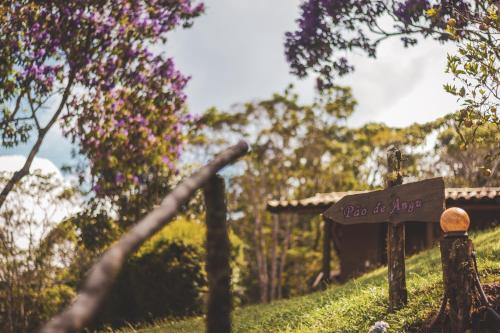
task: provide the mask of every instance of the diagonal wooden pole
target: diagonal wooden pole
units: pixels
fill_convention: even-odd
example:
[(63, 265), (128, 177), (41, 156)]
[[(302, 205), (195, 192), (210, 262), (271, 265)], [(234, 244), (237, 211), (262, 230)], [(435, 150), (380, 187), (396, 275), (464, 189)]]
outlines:
[(176, 186), (164, 199), (159, 207), (151, 212), (134, 226), (103, 254), (99, 261), (92, 267), (83, 287), (72, 304), (63, 312), (50, 320), (39, 332), (44, 333), (68, 333), (79, 332), (93, 320), (115, 280), (127, 257), (137, 250), (143, 243), (168, 223), (177, 213), (180, 207), (190, 199), (196, 190), (200, 188), (214, 175), (225, 166), (234, 162), (248, 151), (248, 144), (241, 140), (239, 143), (227, 149), (217, 156), (213, 160)]

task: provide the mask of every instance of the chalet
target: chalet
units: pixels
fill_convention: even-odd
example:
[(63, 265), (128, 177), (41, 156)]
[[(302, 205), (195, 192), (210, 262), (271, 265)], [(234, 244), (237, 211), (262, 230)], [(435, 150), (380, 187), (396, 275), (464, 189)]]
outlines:
[[(386, 239), (387, 223), (344, 225), (334, 223), (330, 227), (324, 229), (324, 233), (331, 234), (324, 239), (331, 239), (334, 250), (340, 261), (340, 270), (335, 277), (338, 281), (342, 281), (378, 266), (386, 263)], [(471, 230), (478, 230), (500, 225), (500, 187), (486, 188), (446, 188), (445, 193), (445, 202), (446, 208), (453, 207), (459, 207), (467, 211), (471, 219)], [(267, 203), (267, 211), (276, 214), (308, 214), (317, 215), (321, 214), (344, 196), (361, 193), (366, 191), (349, 191), (318, 194), (312, 197), (298, 200), (272, 200)], [(432, 246), (440, 236), (439, 223), (406, 222), (406, 254), (410, 255), (421, 250)], [(329, 272), (330, 242), (323, 249), (324, 263), (324, 271)]]

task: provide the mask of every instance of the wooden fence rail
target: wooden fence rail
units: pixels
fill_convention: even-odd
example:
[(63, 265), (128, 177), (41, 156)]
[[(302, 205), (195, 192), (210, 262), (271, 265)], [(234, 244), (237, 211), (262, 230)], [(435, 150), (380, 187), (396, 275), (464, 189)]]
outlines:
[(222, 168), (234, 162), (248, 152), (248, 145), (244, 141), (240, 142), (217, 155), (213, 160), (176, 186), (164, 199), (159, 207), (151, 212), (135, 225), (104, 253), (91, 269), (85, 283), (72, 304), (60, 314), (51, 319), (39, 332), (44, 333), (68, 333), (79, 332), (91, 323), (113, 284), (126, 259), (132, 254), (146, 241), (173, 219), (182, 205), (188, 202), (195, 192), (202, 187)]

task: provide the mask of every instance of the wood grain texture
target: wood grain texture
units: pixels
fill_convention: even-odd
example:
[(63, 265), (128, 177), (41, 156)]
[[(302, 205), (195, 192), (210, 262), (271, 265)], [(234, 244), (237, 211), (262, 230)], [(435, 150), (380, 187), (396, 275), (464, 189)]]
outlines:
[(402, 185), (399, 185), (382, 190), (359, 194), (346, 196), (339, 201), (323, 213), (325, 217), (335, 222), (343, 224), (375, 223), (386, 222), (397, 223), (407, 221), (430, 222), (438, 223), (441, 215), (444, 209), (444, 202), (445, 198), (443, 178), (440, 177)]
[(472, 241), (466, 237), (458, 238), (445, 238), (440, 241), (440, 245), (443, 273), (443, 283), (446, 296), (449, 302), (450, 331), (456, 333), (465, 333), (470, 326), (472, 304), (472, 297), (474, 282), (474, 275), (472, 259), (472, 254), (473, 248)]
[[(408, 295), (406, 286), (405, 265), (405, 223), (394, 224), (389, 222), (387, 229), (387, 257), (388, 261), (389, 305), (389, 311), (393, 311), (406, 305), (408, 300)], [(388, 171), (397, 171), (397, 177), (392, 180), (388, 179), (386, 191), (389, 192), (389, 197), (392, 201), (392, 189), (402, 188), (403, 178), (399, 171), (400, 165), (396, 168), (392, 159), (392, 154), (389, 150), (388, 155)], [(401, 203), (398, 200), (398, 205)], [(424, 185), (427, 187), (431, 185)]]
[(389, 310), (393, 311), (402, 307), (408, 303), (408, 294), (406, 285), (405, 270), (405, 223), (400, 223), (398, 224), (389, 224), (387, 232), (387, 244), (388, 270), (389, 292)]

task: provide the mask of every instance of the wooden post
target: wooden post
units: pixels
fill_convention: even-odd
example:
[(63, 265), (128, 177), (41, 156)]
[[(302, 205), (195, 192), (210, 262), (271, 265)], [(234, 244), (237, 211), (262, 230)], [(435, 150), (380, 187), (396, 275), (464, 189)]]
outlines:
[(206, 267), (209, 291), (207, 313), (207, 333), (229, 333), (231, 330), (230, 312), (231, 314), (231, 302), (230, 281), (231, 277), (230, 262), (230, 245), (226, 221), (226, 209), (224, 179), (216, 175), (210, 179), (204, 189), (204, 196), (206, 207), (206, 222), (207, 226), (206, 253)]
[(331, 259), (332, 225), (332, 221), (331, 221), (323, 216), (323, 256), (322, 271), (323, 275), (322, 280), (325, 284), (330, 282), (331, 268)]
[(446, 298), (449, 300), (449, 308), (450, 326), (451, 332), (462, 333), (466, 332), (470, 327), (471, 321), (472, 299), (474, 283), (474, 274), (472, 256), (473, 248), (472, 241), (467, 237), (467, 232), (470, 221), (466, 212), (459, 208), (450, 208), (443, 213), (440, 222), (444, 235), (440, 243), (441, 256), (443, 272), (443, 281)]
[[(389, 222), (387, 232), (387, 251), (388, 273), (389, 295), (389, 310), (392, 311), (402, 307), (407, 304), (407, 294), (405, 274), (405, 225), (403, 221), (396, 224)], [(402, 176), (400, 172), (401, 162), (402, 158), (401, 153), (397, 148), (393, 147), (387, 152), (388, 168), (388, 174), (389, 178), (387, 184), (387, 188), (403, 184)], [(395, 178), (391, 177), (395, 174)]]
[[(420, 223), (437, 222), (444, 208), (444, 182), (442, 177), (424, 180), (403, 185), (400, 167), (402, 159), (400, 151), (396, 148), (391, 148), (388, 152), (388, 177), (387, 189), (345, 196), (327, 209), (323, 214), (324, 218), (339, 224), (352, 225), (364, 223), (375, 223), (388, 222), (387, 227), (387, 252), (389, 295), (389, 309), (393, 310), (404, 306), (407, 302), (407, 293), (405, 275), (405, 221), (416, 221)], [(326, 256), (324, 256), (325, 262), (326, 268)]]
[(425, 227), (426, 233), (426, 240), (425, 244), (426, 248), (430, 248), (433, 246), (434, 240), (434, 223), (426, 223)]

